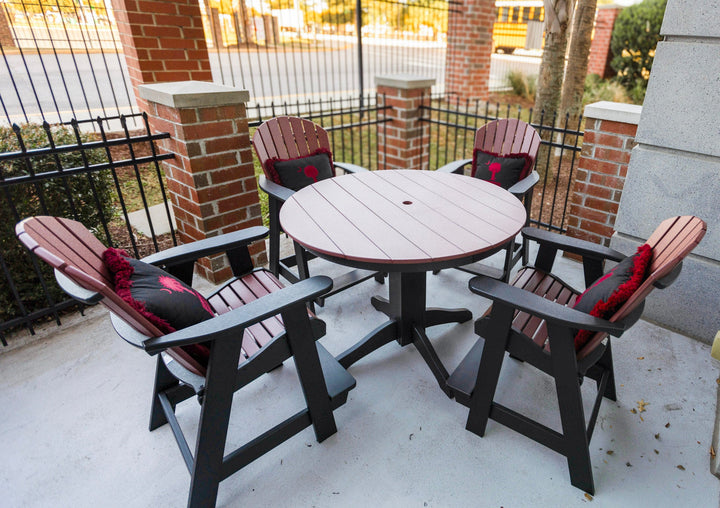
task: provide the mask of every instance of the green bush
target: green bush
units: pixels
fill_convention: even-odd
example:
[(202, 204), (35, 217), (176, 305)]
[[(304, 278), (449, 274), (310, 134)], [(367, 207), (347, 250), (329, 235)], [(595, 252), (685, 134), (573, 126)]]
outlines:
[(537, 76), (533, 75), (528, 76), (520, 71), (512, 70), (507, 73), (506, 78), (507, 82), (515, 95), (531, 100), (533, 100), (535, 96), (537, 81)]
[[(5, 188), (0, 199), (0, 248), (3, 258), (27, 312), (32, 312), (48, 306), (48, 301), (25, 248), (17, 241), (14, 232), (15, 220), (35, 215), (47, 214), (72, 218), (81, 222), (92, 230), (101, 230), (101, 213), (108, 222), (114, 214), (112, 178), (108, 170), (92, 173), (91, 177), (81, 174), (62, 178), (57, 177), (29, 184), (24, 183)], [(72, 151), (55, 155), (32, 156), (30, 160), (34, 173), (38, 174), (57, 170), (59, 164), (65, 169), (85, 166), (81, 151)], [(0, 323), (22, 315), (5, 277), (0, 272)], [(50, 146), (47, 133), (41, 125), (27, 124), (21, 126), (21, 137), (28, 150)], [(25, 158), (0, 163), (0, 173), (4, 179), (30, 174)], [(20, 147), (15, 132), (9, 127), (0, 127), (0, 153), (20, 151)], [(73, 130), (64, 126), (51, 126), (50, 131), (56, 146), (77, 144)], [(63, 301), (66, 297), (56, 285), (50, 269), (43, 263), (38, 263), (48, 284), (53, 302)], [(88, 165), (108, 162), (103, 149), (85, 150)], [(83, 134), (81, 138), (83, 142), (92, 141), (92, 136)]]
[(627, 7), (621, 11), (615, 22), (611, 39), (611, 49), (614, 56), (611, 62), (611, 66), (617, 73), (616, 79), (628, 90), (635, 101), (643, 99), (652, 66), (657, 44), (661, 40), (660, 31), (666, 6), (667, 0), (644, 0), (643, 2)]
[(629, 96), (627, 91), (623, 86), (616, 82), (604, 80), (597, 74), (589, 74), (585, 80), (583, 102), (583, 106), (600, 101), (606, 101), (626, 103), (633, 102)]

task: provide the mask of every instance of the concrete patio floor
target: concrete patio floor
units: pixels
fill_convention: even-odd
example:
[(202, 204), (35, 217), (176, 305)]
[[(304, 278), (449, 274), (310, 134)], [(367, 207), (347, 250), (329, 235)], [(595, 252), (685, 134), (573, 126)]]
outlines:
[[(613, 345), (619, 401), (604, 401), (590, 448), (597, 494), (592, 500), (570, 485), (565, 458), (492, 421), (483, 439), (463, 429), (468, 410), (444, 396), (416, 349), (390, 344), (350, 367), (358, 383), (345, 405), (335, 412), (339, 432), (319, 445), (309, 428), (221, 483), (217, 506), (289, 507), (332, 506), (555, 506), (719, 506), (720, 482), (710, 472), (710, 448), (716, 409), (717, 371), (710, 360), (710, 347), (642, 320)], [(190, 479), (168, 425), (151, 433), (147, 431), (154, 359), (121, 341), (113, 332), (105, 309), (94, 308), (60, 328), (50, 327), (37, 340), (11, 351), (0, 351), (3, 386), (0, 392), (0, 507), (114, 507), (185, 506)], [(302, 404), (292, 361), (235, 395), (228, 446), (237, 445), (297, 409)], [(332, 354), (341, 352), (385, 320), (368, 302), (371, 294), (386, 294), (387, 288), (370, 280), (329, 300), (318, 313), (329, 325), (323, 344)], [(506, 359), (497, 397), (508, 405), (559, 429), (555, 392), (549, 378), (528, 366)], [(477, 318), (489, 303), (467, 291), (468, 274), (450, 269), (428, 277), (428, 305), (432, 306), (468, 307)], [(475, 342), (472, 322), (430, 328), (429, 336), (450, 371)], [(179, 421), (192, 437), (200, 409), (194, 398), (178, 406)], [(563, 259), (558, 268), (571, 281), (582, 273), (578, 264)], [(328, 265), (321, 261), (313, 261), (316, 273)]]

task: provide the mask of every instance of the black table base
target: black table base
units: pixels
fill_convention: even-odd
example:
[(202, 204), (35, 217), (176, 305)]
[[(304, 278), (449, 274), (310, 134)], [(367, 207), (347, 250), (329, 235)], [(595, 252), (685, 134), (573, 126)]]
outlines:
[(454, 322), (461, 323), (472, 319), (472, 313), (466, 309), (454, 309), (426, 308), (426, 272), (390, 272), (389, 277), (389, 299), (373, 296), (371, 302), (374, 307), (388, 316), (389, 320), (372, 331), (360, 341), (337, 357), (341, 365), (346, 368), (377, 349), (395, 340), (402, 346), (414, 344), (437, 380), (440, 387), (451, 399), (454, 395), (453, 390), (446, 384), (449, 375), (425, 333), (426, 327)]

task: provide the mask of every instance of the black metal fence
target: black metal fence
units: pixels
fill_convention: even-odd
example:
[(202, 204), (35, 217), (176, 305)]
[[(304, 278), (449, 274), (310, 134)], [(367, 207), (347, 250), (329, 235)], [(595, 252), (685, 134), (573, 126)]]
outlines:
[(387, 73), (413, 73), (436, 78), (438, 85), (443, 86), (445, 71), (446, 36), (448, 29), (448, 14), (459, 2), (452, 0), (419, 0), (412, 2), (388, 0), (341, 0), (328, 3), (322, 10), (315, 0), (280, 0), (271, 4), (260, 3), (248, 8), (244, 2), (233, 2), (209, 8), (201, 1), (214, 81), (231, 86), (238, 86), (250, 90), (252, 101), (265, 106), (272, 101), (289, 100), (293, 97), (362, 96), (375, 88), (374, 76)]
[(539, 184), (535, 186), (530, 222), (535, 225), (564, 233), (569, 193), (576, 163), (581, 149), (583, 134), (581, 130), (582, 116), (570, 125), (569, 118), (541, 115), (538, 123), (531, 122), (533, 109), (524, 110), (520, 107), (477, 101), (461, 101), (454, 96), (432, 95), (429, 105), (422, 106), (422, 121), (430, 124), (429, 134), (424, 143), (428, 148), (427, 166), (422, 169), (436, 169), (452, 161), (472, 157), (475, 130), (489, 121), (501, 118), (518, 118), (531, 124), (538, 132), (542, 139), (540, 152), (535, 167), (541, 178)]
[(131, 89), (122, 48), (112, 13), (109, 0), (80, 1), (76, 0), (6, 0), (0, 4), (0, 102), (3, 115), (8, 124), (45, 121), (57, 123), (73, 119), (129, 115), (138, 112)]
[[(157, 153), (154, 141), (169, 137), (167, 133), (151, 134), (145, 114), (83, 121), (73, 121), (68, 125), (35, 125), (0, 127), (0, 223), (0, 340), (5, 344), (5, 333), (12, 328), (25, 327), (32, 332), (34, 322), (53, 318), (59, 325), (61, 311), (72, 305), (55, 284), (51, 271), (24, 250), (14, 236), (14, 225), (23, 218), (34, 215), (55, 215), (79, 220), (93, 231), (106, 244), (126, 249), (137, 258), (177, 244), (165, 190), (164, 177), (159, 162), (175, 155)], [(122, 132), (107, 133), (107, 123), (120, 122)], [(138, 121), (145, 126), (142, 130), (130, 131), (127, 124)], [(83, 123), (95, 123), (90, 133), (84, 132)], [(159, 208), (151, 215), (152, 206)], [(158, 231), (164, 225), (167, 232)], [(153, 221), (153, 215), (162, 219)]]

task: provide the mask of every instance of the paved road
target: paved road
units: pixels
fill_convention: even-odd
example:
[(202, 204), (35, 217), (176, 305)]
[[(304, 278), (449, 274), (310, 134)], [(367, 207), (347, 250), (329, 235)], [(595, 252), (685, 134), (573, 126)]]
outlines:
[[(130, 85), (126, 81), (127, 72), (123, 55), (113, 53), (39, 54), (26, 51), (24, 56), (8, 53), (0, 63), (0, 96), (3, 122), (9, 118), (13, 122), (42, 121), (44, 115), (49, 122), (58, 122), (58, 110), (62, 119), (108, 116), (131, 112), (134, 101)], [(238, 51), (233, 49), (210, 53), (214, 81), (251, 90), (251, 103), (308, 101), (309, 96), (322, 99), (346, 97), (359, 91), (359, 70), (356, 44), (334, 40), (332, 49), (304, 51), (287, 48), (283, 51)], [(437, 78), (437, 91), (443, 91), (445, 50), (436, 46), (396, 46), (363, 44), (364, 91), (371, 91), (374, 87), (373, 78), (377, 75), (401, 72)], [(507, 55), (493, 55), (491, 89), (501, 86), (511, 60), (524, 66), (525, 72), (534, 72), (540, 59), (521, 59)]]

